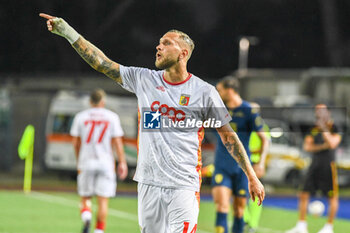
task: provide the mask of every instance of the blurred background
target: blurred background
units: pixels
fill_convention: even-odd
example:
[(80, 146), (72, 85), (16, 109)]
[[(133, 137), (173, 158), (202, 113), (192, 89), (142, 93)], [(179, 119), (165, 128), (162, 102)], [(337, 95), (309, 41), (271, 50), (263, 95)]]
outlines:
[[(17, 156), (17, 147), (26, 125), (33, 124), (36, 130), (34, 151), (33, 188), (39, 190), (45, 189), (75, 191), (75, 158), (68, 134), (71, 122), (75, 114), (88, 106), (87, 93), (98, 86), (109, 94), (108, 107), (120, 114), (125, 133), (125, 147), (130, 168), (129, 180), (120, 186), (122, 191), (135, 191), (135, 185), (131, 180), (136, 162), (137, 113), (135, 96), (92, 69), (79, 57), (66, 40), (47, 31), (45, 21), (37, 15), (42, 12), (63, 18), (82, 35), (102, 50), (111, 59), (125, 65), (140, 66), (154, 69), (155, 53), (159, 38), (170, 29), (182, 30), (191, 36), (196, 46), (188, 66), (188, 70), (213, 85), (226, 75), (239, 76), (241, 83), (241, 94), (244, 99), (260, 104), (263, 118), (274, 132), (264, 181), (270, 194), (295, 196), (297, 188), (310, 162), (310, 156), (302, 150), (302, 142), (306, 132), (314, 124), (313, 105), (322, 102), (330, 106), (333, 117), (343, 136), (342, 142), (336, 153), (342, 197), (350, 196), (350, 139), (348, 130), (350, 113), (350, 33), (348, 26), (350, 11), (350, 0), (316, 0), (312, 1), (292, 0), (222, 0), (218, 1), (204, 0), (155, 0), (151, 1), (121, 0), (48, 1), (44, 0), (21, 1), (17, 0), (0, 0), (0, 189), (20, 189), (22, 185), (24, 162)], [(214, 141), (209, 131), (203, 144), (204, 181), (203, 192), (209, 195), (210, 189), (208, 185), (213, 161)], [(350, 219), (349, 213), (344, 217)]]

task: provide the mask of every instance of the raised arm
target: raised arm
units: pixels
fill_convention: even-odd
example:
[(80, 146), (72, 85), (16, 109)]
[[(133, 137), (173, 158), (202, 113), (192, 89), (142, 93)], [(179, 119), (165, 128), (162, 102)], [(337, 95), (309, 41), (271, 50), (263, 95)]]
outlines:
[(59, 18), (42, 13), (38, 14), (47, 20), (47, 27), (49, 31), (65, 38), (70, 42), (72, 46), (77, 52), (91, 67), (107, 76), (122, 85), (122, 80), (120, 74), (120, 69), (119, 64), (109, 59), (104, 53), (91, 43), (85, 39), (78, 33), (65, 21), (61, 18)]
[(109, 59), (104, 53), (91, 43), (85, 39), (81, 36), (80, 36), (78, 40), (74, 43), (73, 42), (72, 46), (77, 52), (91, 67), (100, 72), (103, 73), (110, 78), (119, 83), (122, 84), (122, 80), (120, 74), (119, 64)]
[(252, 167), (249, 159), (243, 145), (242, 144), (237, 135), (233, 130), (229, 124), (227, 124), (217, 129), (223, 143), (231, 155), (238, 163), (247, 176), (249, 183), (249, 188), (251, 197), (255, 202), (255, 196), (257, 196), (259, 200), (259, 205), (261, 204), (265, 196), (264, 188), (263, 186), (257, 177)]

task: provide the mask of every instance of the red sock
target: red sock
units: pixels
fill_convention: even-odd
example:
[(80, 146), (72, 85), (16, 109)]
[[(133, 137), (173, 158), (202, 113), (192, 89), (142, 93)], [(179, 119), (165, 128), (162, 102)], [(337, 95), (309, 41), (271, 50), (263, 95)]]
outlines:
[(82, 213), (86, 211), (91, 212), (91, 209), (88, 207), (84, 207), (86, 208), (82, 208), (80, 211), (80, 213)]
[(96, 225), (96, 229), (104, 230), (105, 228), (105, 222), (99, 221), (97, 221)]

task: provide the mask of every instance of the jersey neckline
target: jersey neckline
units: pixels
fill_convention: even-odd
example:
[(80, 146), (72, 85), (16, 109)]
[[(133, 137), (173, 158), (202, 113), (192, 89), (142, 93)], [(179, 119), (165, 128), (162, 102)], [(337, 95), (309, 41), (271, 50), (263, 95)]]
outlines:
[(233, 108), (230, 108), (226, 106), (226, 108), (230, 110), (235, 111), (238, 109), (242, 108), (244, 104), (245, 106), (246, 102), (247, 104), (248, 102), (242, 99), (242, 103), (238, 106)]
[(163, 79), (167, 84), (177, 86), (175, 85), (180, 85), (188, 81), (192, 76), (192, 74), (190, 73), (188, 73), (188, 77), (184, 80), (180, 82), (175, 83), (167, 81), (164, 76), (164, 72), (163, 71), (162, 77)]

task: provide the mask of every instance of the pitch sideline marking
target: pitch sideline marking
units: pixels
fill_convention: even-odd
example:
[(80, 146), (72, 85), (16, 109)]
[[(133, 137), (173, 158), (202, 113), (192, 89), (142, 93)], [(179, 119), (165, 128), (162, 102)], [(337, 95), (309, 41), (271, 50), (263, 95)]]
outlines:
[(258, 232), (274, 233), (283, 233), (286, 231), (274, 230), (273, 230), (269, 228), (262, 227), (258, 227)]
[[(31, 192), (36, 195), (31, 197), (33, 197), (37, 199), (42, 200), (42, 199), (48, 202), (54, 203), (58, 203), (64, 205), (73, 207), (79, 207), (79, 202), (78, 202), (65, 198), (54, 195), (47, 194), (39, 192)], [(121, 211), (110, 208), (109, 209), (110, 214), (116, 217), (138, 222), (137, 221), (137, 217), (136, 215)], [(96, 210), (96, 207), (93, 207), (94, 210)]]
[[(285, 231), (276, 230), (270, 229), (272, 228), (258, 227), (257, 230), (257, 232), (266, 233), (285, 233)], [(233, 225), (233, 221), (231, 220), (228, 221), (229, 228), (231, 228)]]
[[(79, 202), (78, 202), (65, 198), (54, 195), (44, 193), (40, 192), (33, 191), (30, 193), (35, 195), (31, 195), (28, 197), (32, 197), (38, 200), (59, 204), (76, 208), (78, 205), (79, 207)], [(136, 222), (138, 222), (138, 216), (133, 214), (111, 208), (109, 208), (109, 214), (115, 217), (117, 217), (129, 220)], [(206, 231), (198, 229), (198, 233), (211, 233)], [(93, 209), (96, 210), (95, 206)]]

